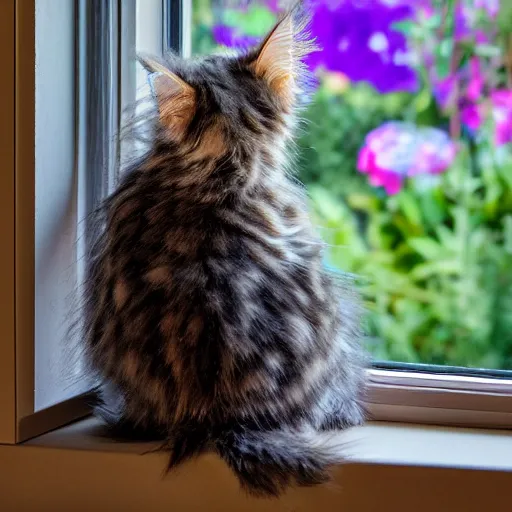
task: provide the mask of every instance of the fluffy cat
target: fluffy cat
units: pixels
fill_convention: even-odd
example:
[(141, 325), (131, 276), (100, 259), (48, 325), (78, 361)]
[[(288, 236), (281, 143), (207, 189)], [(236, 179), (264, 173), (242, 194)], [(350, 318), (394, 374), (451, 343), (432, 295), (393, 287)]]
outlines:
[(169, 469), (206, 449), (214, 449), (234, 471), (244, 489), (256, 495), (278, 495), (290, 485), (313, 485), (327, 480), (327, 467), (343, 459), (333, 431), (363, 423), (364, 356), (360, 346), (360, 315), (357, 297), (343, 279), (330, 274), (323, 265), (323, 244), (312, 227), (303, 188), (289, 173), (292, 136), (307, 74), (303, 59), (315, 48), (307, 33), (308, 16), (299, 5), (285, 14), (259, 47), (239, 55), (217, 55), (189, 61), (173, 55), (162, 61), (142, 60), (151, 75), (156, 112), (151, 124), (153, 142), (148, 152), (125, 172), (117, 189), (98, 209), (99, 228), (93, 247), (86, 280), (83, 341), (89, 366), (102, 381), (102, 403), (96, 411), (114, 428), (165, 438), (170, 455)]

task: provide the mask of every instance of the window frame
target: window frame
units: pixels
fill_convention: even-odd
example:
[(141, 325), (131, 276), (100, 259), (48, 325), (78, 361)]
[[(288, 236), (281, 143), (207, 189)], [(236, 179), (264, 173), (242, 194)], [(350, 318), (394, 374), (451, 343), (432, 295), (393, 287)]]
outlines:
[(368, 408), (371, 419), (385, 421), (481, 428), (512, 429), (512, 381), (495, 379), (439, 374), (426, 374), (368, 369)]
[[(5, 246), (0, 256), (0, 299), (5, 306), (0, 313), (0, 443), (19, 443), (89, 414), (84, 394), (37, 412), (34, 408), (35, 339), (34, 335), (35, 193), (35, 4), (36, 0), (10, 0), (0, 3), (0, 54), (8, 74), (11, 70), (14, 81), (2, 81), (0, 99), (3, 115), (0, 119), (0, 142), (5, 168), (12, 171), (0, 174), (0, 207), (4, 210), (0, 220)], [(369, 369), (368, 402), (370, 417), (376, 420), (494, 428), (512, 428), (512, 379), (506, 380), (438, 374), (421, 374), (374, 369)], [(119, 147), (104, 147), (106, 131), (115, 139), (123, 105), (132, 96), (126, 86), (134, 77), (127, 76), (121, 62), (133, 57), (126, 34), (121, 38), (120, 25), (123, 19), (133, 19), (133, 10), (136, 0), (108, 0), (113, 6), (109, 37), (117, 30), (113, 51), (115, 61), (114, 72), (106, 82), (115, 88), (115, 98), (101, 107), (95, 106), (95, 116), (101, 111), (108, 117), (104, 132), (90, 134), (91, 127), (83, 123), (83, 113), (87, 106), (78, 90), (77, 138), (83, 142), (84, 129), (101, 144), (113, 177), (117, 169), (113, 161), (119, 154)], [(162, 27), (163, 51), (168, 50), (168, 44), (174, 45), (173, 50), (189, 56), (191, 51), (190, 31), (185, 28), (191, 24), (191, 0), (154, 0), (162, 2), (162, 11), (171, 16)], [(91, 164), (91, 152), (84, 154), (77, 149), (77, 165), (83, 169)], [(91, 194), (96, 198), (112, 188), (112, 181)], [(80, 7), (80, 0), (76, 0), (77, 13)], [(76, 55), (80, 59), (80, 43)], [(77, 32), (81, 28), (77, 18)]]
[(19, 440), (19, 420), (34, 412), (34, 371), (25, 371), (34, 360), (35, 356), (34, 334), (35, 313), (34, 309), (35, 225), (35, 92), (35, 2), (30, 0), (26, 2), (16, 2), (16, 67), (15, 78), (16, 82), (15, 105), (16, 112), (15, 125), (15, 244), (15, 330), (16, 378), (15, 382), (16, 394), (16, 440)]
[[(15, 55), (14, 92), (10, 98), (15, 106), (15, 160), (12, 167), (12, 174), (15, 183), (11, 199), (14, 203), (14, 217), (11, 224), (15, 234), (13, 250), (14, 262), (10, 268), (15, 284), (13, 304), (14, 308), (15, 334), (10, 338), (3, 336), (4, 341), (9, 339), (14, 354), (11, 387), (14, 393), (15, 409), (8, 417), (11, 435), (7, 438), (0, 438), (1, 442), (18, 443), (90, 413), (81, 395), (38, 411), (35, 408), (35, 229), (36, 222), (35, 201), (35, 82), (36, 78), (35, 51), (35, 24), (36, 0), (10, 0), (2, 3), (2, 8), (14, 10), (13, 28), (15, 32), (14, 46), (2, 48), (4, 59)], [(2, 21), (9, 19), (2, 16)]]
[[(1, 223), (5, 246), (0, 259), (0, 298), (6, 306), (1, 309), (0, 343), (0, 443), (20, 443), (90, 414), (87, 391), (39, 410), (35, 405), (36, 343), (37, 333), (35, 327), (36, 293), (35, 249), (36, 223), (35, 195), (36, 191), (36, 18), (36, 0), (7, 0), (0, 4), (1, 49), (5, 69), (13, 81), (3, 83), (0, 90), (3, 116), (0, 121), (1, 149), (6, 170), (0, 178), (3, 213)], [(75, 59), (73, 93), (75, 97), (75, 169), (70, 169), (76, 181), (78, 208), (76, 274), (84, 271), (80, 258), (87, 242), (84, 218), (101, 197), (112, 190), (117, 177), (120, 148), (118, 134), (124, 106), (133, 101), (129, 93), (135, 80), (134, 67), (127, 71), (119, 63), (135, 57), (129, 44), (134, 40), (135, 0), (75, 0), (68, 5), (74, 11)], [(99, 181), (86, 169), (97, 168), (101, 165), (109, 170)], [(106, 36), (101, 38), (87, 38), (87, 32)], [(159, 3), (164, 10), (164, 0), (150, 0)], [(60, 320), (67, 321), (60, 310)]]
[(12, 79), (0, 81), (0, 140), (0, 150), (3, 166), (0, 176), (0, 231), (2, 235), (3, 249), (0, 253), (0, 302), (2, 306), (0, 310), (0, 443), (14, 443), (16, 439), (15, 424), (16, 413), (15, 324), (15, 207), (14, 199), (15, 191), (15, 102), (15, 38), (16, 34), (15, 27), (16, 14), (14, 2), (0, 2), (0, 48), (5, 76)]

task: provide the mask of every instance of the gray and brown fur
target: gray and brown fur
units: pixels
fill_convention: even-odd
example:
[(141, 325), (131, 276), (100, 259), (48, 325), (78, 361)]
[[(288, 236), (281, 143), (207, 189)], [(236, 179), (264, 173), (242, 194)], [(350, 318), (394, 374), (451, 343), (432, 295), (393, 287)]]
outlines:
[(313, 48), (306, 31), (307, 17), (299, 6), (284, 16), (260, 47), (238, 56), (218, 55), (189, 61), (170, 55), (164, 62), (143, 61), (152, 76), (157, 116), (152, 122), (153, 145), (146, 155), (126, 170), (119, 186), (96, 213), (101, 231), (95, 242), (89, 267), (85, 303), (85, 350), (89, 364), (105, 384), (103, 404), (97, 411), (114, 426), (165, 437), (171, 454), (169, 469), (208, 448), (214, 448), (235, 472), (243, 487), (253, 494), (278, 495), (290, 484), (310, 485), (326, 481), (326, 467), (342, 460), (341, 451), (330, 432), (363, 423), (362, 397), (364, 360), (359, 346), (360, 324), (358, 301), (342, 279), (328, 274), (323, 265), (323, 244), (311, 225), (305, 194), (290, 172), (293, 130), (306, 75), (302, 60)]

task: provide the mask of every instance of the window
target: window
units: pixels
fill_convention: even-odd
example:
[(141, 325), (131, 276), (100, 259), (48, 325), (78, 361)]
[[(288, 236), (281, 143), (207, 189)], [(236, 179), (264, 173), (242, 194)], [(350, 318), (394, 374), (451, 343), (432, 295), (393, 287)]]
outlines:
[[(401, 388), (406, 403), (412, 387), (490, 391), (503, 394), (512, 391), (512, 248), (512, 181), (512, 97), (509, 55), (512, 24), (509, 8), (496, 2), (455, 1), (410, 2), (401, 0), (342, 0), (333, 2), (312, 2), (313, 20), (310, 28), (322, 50), (309, 57), (307, 64), (318, 80), (311, 103), (304, 115), (307, 124), (299, 140), (300, 154), (298, 170), (310, 193), (312, 209), (329, 248), (329, 264), (340, 270), (357, 275), (366, 303), (367, 347), (374, 359), (373, 382), (379, 386), (393, 385), (399, 388), (387, 393), (380, 387), (379, 401), (396, 397)], [(220, 2), (213, 0), (193, 0), (192, 51), (198, 55), (225, 47), (243, 47), (254, 44), (266, 33), (288, 2), (271, 0)]]
[[(495, 2), (408, 2), (401, 0), (315, 2), (312, 30), (324, 48), (307, 61), (319, 80), (304, 116), (308, 123), (299, 140), (301, 152), (298, 170), (310, 193), (312, 210), (329, 245), (329, 264), (358, 276), (367, 305), (367, 345), (374, 358), (369, 399), (371, 413), (378, 419), (504, 427), (512, 426), (512, 202), (510, 64), (510, 9), (494, 9)], [(0, 175), (7, 249), (0, 266), (2, 300), (9, 305), (1, 312), (4, 343), (0, 343), (0, 401), (7, 412), (0, 419), (0, 442), (19, 442), (88, 413), (81, 398), (92, 386), (83, 376), (79, 358), (68, 351), (67, 324), (72, 292), (81, 281), (88, 244), (84, 229), (89, 210), (115, 186), (121, 160), (129, 148), (119, 142), (119, 126), (148, 88), (145, 73), (135, 60), (137, 51), (158, 54), (172, 47), (187, 55), (254, 43), (271, 27), (285, 1), (160, 0), (14, 0), (1, 5), (3, 17), (13, 30), (0, 33), (17, 58), (4, 64), (17, 78), (0, 97), (5, 115), (0, 121), (2, 152), (16, 173)]]

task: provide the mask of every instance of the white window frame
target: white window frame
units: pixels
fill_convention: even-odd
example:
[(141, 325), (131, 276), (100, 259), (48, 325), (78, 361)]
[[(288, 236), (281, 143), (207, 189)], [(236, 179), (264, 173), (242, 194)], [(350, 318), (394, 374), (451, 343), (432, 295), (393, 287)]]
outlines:
[[(78, 281), (82, 272), (86, 241), (83, 219), (100, 197), (112, 190), (116, 180), (119, 149), (117, 138), (124, 103), (131, 103), (136, 69), (120, 67), (121, 59), (134, 62), (131, 45), (134, 39), (135, 0), (54, 0), (45, 6), (55, 10), (51, 30), (58, 33), (61, 20), (67, 35), (74, 29), (75, 62), (60, 63), (58, 55), (41, 55), (47, 76), (36, 75), (36, 24), (37, 0), (7, 0), (0, 3), (1, 55), (5, 60), (5, 73), (9, 78), (0, 87), (1, 96), (0, 146), (4, 170), (0, 177), (2, 218), (1, 223), (4, 245), (1, 258), (0, 283), (0, 408), (0, 443), (20, 443), (91, 413), (86, 404), (87, 394), (67, 393), (68, 397), (50, 404), (45, 400), (37, 407), (36, 399), (37, 361), (37, 343), (55, 343), (37, 327), (36, 312), (38, 308), (49, 316), (39, 315), (39, 325), (58, 325), (62, 336), (69, 311), (63, 307), (65, 296), (56, 284), (50, 291), (53, 297), (37, 297), (38, 279), (36, 241), (38, 232), (36, 206), (40, 194), (36, 194), (36, 173), (41, 183), (41, 166), (48, 163), (48, 155), (37, 162), (36, 113), (36, 92), (46, 88), (37, 108), (44, 113), (45, 127), (49, 124), (56, 133), (63, 127), (62, 136), (52, 141), (52, 151), (58, 156), (59, 146), (69, 153), (71, 143), (75, 148), (75, 161), (56, 161), (54, 170), (46, 164), (43, 176), (49, 187), (62, 184), (53, 181), (58, 175), (73, 185), (66, 200), (74, 205), (72, 214), (54, 210), (60, 221), (75, 222), (77, 247), (70, 243), (65, 252), (78, 251), (70, 274)], [(68, 97), (68, 104), (59, 108), (57, 94), (50, 85), (54, 85)], [(89, 171), (100, 167), (108, 169), (100, 179)], [(69, 113), (69, 98), (75, 96), (74, 112)], [(48, 63), (55, 72), (48, 85)], [(45, 203), (45, 210), (51, 214), (53, 204)], [(69, 262), (65, 262), (59, 270), (68, 271)], [(145, 0), (146, 4), (162, 2), (162, 0)], [(73, 35), (64, 44), (73, 46)], [(40, 12), (42, 19), (49, 13)], [(63, 388), (70, 384), (62, 380)], [(157, 53), (162, 48), (151, 48)]]
[[(2, 302), (9, 317), (0, 325), (0, 386), (5, 397), (0, 402), (0, 443), (14, 443), (22, 441), (77, 418), (86, 415), (88, 411), (79, 396), (37, 412), (35, 401), (35, 363), (36, 241), (36, 189), (35, 162), (36, 158), (35, 109), (36, 98), (35, 81), (36, 54), (35, 49), (35, 0), (11, 0), (0, 3), (0, 18), (2, 37), (7, 39), (1, 49), (2, 57), (6, 59), (6, 73), (13, 79), (7, 82), (13, 89), (3, 96), (2, 123), (10, 123), (11, 141), (6, 133), (6, 140), (13, 146), (5, 148), (4, 168), (2, 174), (2, 195), (1, 208), (5, 208), (5, 221), (10, 223), (5, 232), (5, 263), (2, 267), (1, 286)], [(72, 166), (67, 172), (74, 173)]]
[[(0, 302), (5, 305), (0, 310), (0, 443), (20, 443), (90, 413), (83, 396), (77, 396), (39, 411), (35, 409), (34, 395), (35, 371), (34, 328), (35, 288), (35, 171), (35, 0), (7, 0), (0, 3), (0, 53), (6, 75), (16, 79), (0, 81), (0, 148), (5, 172), (0, 173), (0, 221), (4, 242), (4, 251), (0, 252)], [(512, 428), (512, 380), (483, 377), (476, 374), (464, 376), (457, 375), (369, 369), (368, 400), (370, 419), (378, 420), (494, 428)], [(77, 166), (85, 196), (91, 203), (112, 189), (116, 174), (119, 149), (115, 144), (106, 144), (107, 139), (115, 141), (123, 104), (133, 101), (136, 77), (120, 63), (133, 58), (133, 32), (121, 29), (133, 24), (136, 0), (110, 0), (103, 3), (112, 9), (105, 18), (110, 24), (105, 45), (100, 48), (108, 58), (95, 62), (95, 66), (105, 65), (96, 85), (109, 93), (100, 98), (91, 93), (91, 81), (99, 71), (82, 67), (77, 94)], [(163, 24), (161, 38), (165, 45), (178, 46), (185, 55), (190, 55), (190, 32), (181, 29), (191, 24), (191, 0), (144, 0), (148, 2), (162, 2), (160, 7), (167, 22)], [(97, 168), (98, 158), (107, 164), (109, 180), (98, 182), (83, 179), (86, 168)], [(77, 59), (88, 62), (84, 51), (87, 35), (77, 16)], [(95, 115), (102, 121), (101, 129), (84, 120), (86, 115)], [(76, 0), (76, 13), (84, 9), (96, 0)], [(150, 36), (146, 51), (156, 44)]]

